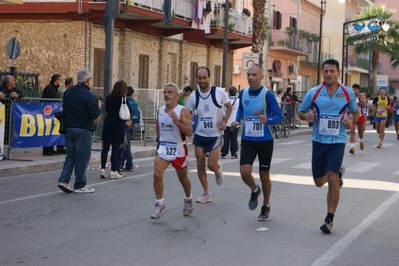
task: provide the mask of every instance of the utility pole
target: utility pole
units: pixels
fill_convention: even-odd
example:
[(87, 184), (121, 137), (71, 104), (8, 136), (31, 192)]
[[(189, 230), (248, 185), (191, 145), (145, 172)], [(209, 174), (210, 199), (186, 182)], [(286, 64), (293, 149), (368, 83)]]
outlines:
[(104, 100), (109, 93), (112, 86), (112, 77), (113, 55), (114, 33), (114, 20), (119, 16), (120, 12), (120, 0), (107, 0), (105, 7), (105, 16), (101, 19), (104, 26), (106, 38), (105, 39), (105, 51), (104, 74)]

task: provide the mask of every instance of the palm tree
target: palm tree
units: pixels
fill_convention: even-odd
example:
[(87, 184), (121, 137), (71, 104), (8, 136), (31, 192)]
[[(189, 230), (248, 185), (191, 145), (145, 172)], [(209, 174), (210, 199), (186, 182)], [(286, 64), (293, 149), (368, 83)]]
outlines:
[(252, 22), (253, 26), (252, 37), (252, 52), (255, 53), (259, 53), (259, 64), (262, 65), (263, 63), (263, 53), (262, 53), (265, 40), (264, 35), (265, 27), (264, 29), (265, 21), (265, 15), (264, 17), (265, 12), (266, 0), (254, 0), (252, 1), (253, 9), (253, 18)]
[(390, 27), (388, 31), (381, 30), (378, 36), (378, 39), (372, 42), (371, 44), (369, 43), (360, 44), (355, 47), (355, 51), (357, 55), (363, 54), (367, 54), (371, 51), (371, 62), (373, 69), (373, 73), (372, 93), (375, 94), (376, 92), (376, 87), (377, 73), (379, 61), (380, 53), (385, 54), (391, 57), (397, 56), (397, 52), (395, 49), (396, 43), (399, 43), (399, 21), (391, 18), (395, 11), (396, 10), (386, 10), (384, 6), (369, 6), (368, 8), (364, 9), (362, 13), (357, 16), (356, 19), (368, 18), (376, 16), (380, 18), (383, 24), (388, 24)]
[(394, 51), (396, 51), (396, 55), (392, 55), (390, 61), (391, 67), (394, 69), (399, 66), (399, 44), (397, 43), (395, 44), (394, 45)]

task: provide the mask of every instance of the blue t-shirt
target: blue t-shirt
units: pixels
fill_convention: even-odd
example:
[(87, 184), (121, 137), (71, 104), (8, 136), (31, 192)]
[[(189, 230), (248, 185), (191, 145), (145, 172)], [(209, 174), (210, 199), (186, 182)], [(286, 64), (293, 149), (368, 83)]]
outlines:
[[(356, 112), (358, 108), (355, 95), (352, 89), (346, 86), (340, 85), (332, 97), (329, 96), (326, 86), (324, 84), (314, 103), (313, 100), (314, 96), (320, 87), (321, 85), (318, 86), (311, 89), (307, 92), (298, 111), (308, 113), (313, 105), (316, 115), (313, 124), (313, 129), (312, 140), (316, 142), (327, 144), (340, 143), (346, 143), (347, 136), (344, 124), (342, 122), (348, 110), (352, 113)], [(345, 90), (349, 96), (349, 103), (345, 94), (343, 90)]]
[[(244, 120), (244, 124), (241, 138), (250, 141), (264, 141), (273, 139), (271, 125), (279, 123), (283, 120), (281, 110), (273, 93), (269, 92), (269, 90), (263, 86), (257, 90), (252, 90), (249, 88), (242, 89), (239, 93), (239, 105), (236, 117), (236, 121)], [(266, 110), (267, 123), (263, 125), (259, 120), (259, 114), (265, 114)]]

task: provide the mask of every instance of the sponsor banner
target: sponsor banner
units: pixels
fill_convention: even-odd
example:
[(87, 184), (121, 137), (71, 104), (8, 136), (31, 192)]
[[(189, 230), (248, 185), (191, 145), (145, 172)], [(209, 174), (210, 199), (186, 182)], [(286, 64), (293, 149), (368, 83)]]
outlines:
[(0, 104), (0, 161), (3, 160), (4, 154), (4, 141), (5, 123), (5, 105), (1, 103)]
[(378, 39), (377, 35), (381, 31), (382, 23), (381, 19), (377, 17), (369, 17), (371, 18), (360, 19), (348, 24), (347, 29), (349, 36), (347, 40), (348, 43), (354, 45), (358, 45), (360, 44), (374, 41)]
[(13, 133), (14, 137), (12, 144), (12, 148), (27, 148), (51, 146), (65, 145), (65, 135), (59, 134), (59, 121), (54, 116), (55, 113), (62, 110), (62, 102), (52, 102), (32, 103), (14, 102), (12, 106), (12, 110), (14, 129)]
[(386, 91), (390, 90), (389, 89), (388, 79), (388, 75), (377, 75), (376, 85), (376, 89), (378, 92), (381, 87), (385, 88)]

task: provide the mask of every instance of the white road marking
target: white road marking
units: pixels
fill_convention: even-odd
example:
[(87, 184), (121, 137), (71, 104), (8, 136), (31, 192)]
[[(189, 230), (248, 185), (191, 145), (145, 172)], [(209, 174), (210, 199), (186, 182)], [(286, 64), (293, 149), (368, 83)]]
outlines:
[(271, 163), (274, 164), (276, 164), (288, 161), (294, 159), (292, 158), (272, 158), (272, 159)]
[(294, 145), (306, 142), (309, 142), (307, 141), (285, 141), (280, 143), (279, 141), (278, 145)]
[(305, 163), (293, 166), (290, 168), (303, 169), (311, 169), (311, 162), (306, 162), (308, 163)]
[(366, 172), (381, 165), (381, 163), (376, 163), (364, 162), (360, 162), (358, 163), (357, 163), (348, 167), (346, 167), (346, 171), (351, 172)]
[(329, 250), (312, 264), (314, 266), (318, 266), (331, 265), (331, 261), (338, 257), (342, 253), (344, 252), (346, 248), (350, 245), (382, 215), (389, 208), (399, 199), (399, 190), (384, 202), (367, 217), (357, 226), (353, 229), (344, 237), (333, 245)]

